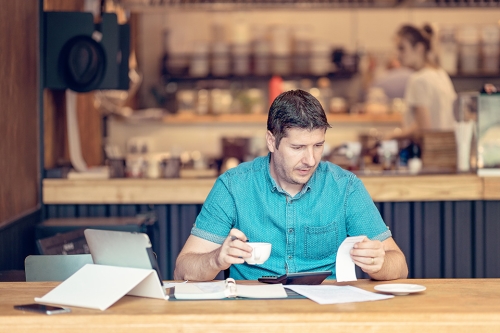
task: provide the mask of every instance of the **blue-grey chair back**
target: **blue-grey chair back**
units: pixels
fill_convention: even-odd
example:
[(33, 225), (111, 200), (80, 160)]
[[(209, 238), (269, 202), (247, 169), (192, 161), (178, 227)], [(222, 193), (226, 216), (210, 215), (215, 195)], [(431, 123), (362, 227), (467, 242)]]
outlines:
[(85, 265), (94, 263), (90, 254), (77, 254), (75, 255), (31, 255), (25, 258), (25, 273), (27, 282), (42, 281), (64, 281)]

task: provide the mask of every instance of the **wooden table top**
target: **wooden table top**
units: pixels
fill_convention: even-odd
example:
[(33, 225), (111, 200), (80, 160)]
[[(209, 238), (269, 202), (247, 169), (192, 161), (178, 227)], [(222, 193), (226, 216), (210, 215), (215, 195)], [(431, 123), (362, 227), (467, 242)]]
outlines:
[(412, 279), (386, 282), (363, 280), (347, 283), (327, 282), (339, 285), (350, 285), (374, 292), (374, 286), (383, 283), (413, 283), (427, 286), (426, 291), (381, 301), (327, 305), (320, 305), (308, 299), (270, 300), (241, 300), (171, 301), (125, 296), (105, 311), (72, 307), (72, 313), (51, 316), (14, 310), (12, 305), (32, 303), (35, 296), (42, 296), (58, 284), (51, 282), (26, 283), (22, 282), (0, 283), (0, 332), (144, 332), (212, 332), (316, 332), (320, 330), (335, 332), (471, 332), (500, 332), (500, 279)]

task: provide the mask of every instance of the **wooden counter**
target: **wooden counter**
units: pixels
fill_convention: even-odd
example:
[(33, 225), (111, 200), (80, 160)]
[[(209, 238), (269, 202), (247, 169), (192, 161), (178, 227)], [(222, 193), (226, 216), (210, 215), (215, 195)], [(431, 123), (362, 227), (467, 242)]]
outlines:
[[(43, 200), (45, 204), (198, 204), (203, 203), (214, 183), (214, 177), (205, 179), (127, 179), (87, 180), (43, 179)], [(432, 175), (404, 176), (400, 175), (390, 176), (360, 176), (372, 198), (376, 202), (427, 201), (493, 200), (500, 200), (500, 177), (486, 177), (482, 178), (471, 174), (453, 174), (451, 175)]]
[[(50, 282), (24, 283), (0, 283), (0, 331), (12, 333), (23, 332), (50, 333), (67, 332), (122, 332), (221, 332), (368, 332), (441, 332), (500, 332), (500, 279), (424, 279), (394, 281), (401, 283), (413, 283), (426, 286), (427, 290), (423, 292), (381, 301), (327, 305), (320, 305), (307, 299), (271, 300), (171, 301), (126, 296), (105, 311), (94, 310), (72, 307), (72, 313), (50, 316), (14, 310), (12, 305), (32, 303), (35, 296), (42, 296), (58, 284)], [(374, 292), (373, 286), (383, 282), (359, 280), (347, 284)]]
[(500, 177), (486, 177), (482, 179), (484, 183), (483, 196), (484, 200), (499, 200), (500, 198)]

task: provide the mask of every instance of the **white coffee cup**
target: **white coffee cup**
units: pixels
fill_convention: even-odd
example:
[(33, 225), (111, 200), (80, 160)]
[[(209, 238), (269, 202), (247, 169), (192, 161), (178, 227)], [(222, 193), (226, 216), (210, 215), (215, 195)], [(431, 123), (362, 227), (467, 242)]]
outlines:
[(253, 249), (252, 254), (252, 256), (248, 258), (244, 258), (244, 259), (248, 264), (252, 265), (259, 264), (263, 264), (269, 257), (271, 253), (272, 244), (270, 243), (256, 242), (250, 242), (246, 244), (250, 245)]

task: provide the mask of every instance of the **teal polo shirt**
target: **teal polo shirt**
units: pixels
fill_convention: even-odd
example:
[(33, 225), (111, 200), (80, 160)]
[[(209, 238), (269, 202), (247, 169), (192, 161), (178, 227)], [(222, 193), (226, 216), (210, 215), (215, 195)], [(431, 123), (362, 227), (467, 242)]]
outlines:
[(292, 197), (281, 188), (270, 175), (270, 154), (243, 163), (219, 176), (207, 198), (190, 234), (221, 245), (233, 227), (241, 230), (251, 242), (268, 242), (272, 244), (271, 257), (262, 265), (236, 264), (230, 267), (230, 276), (235, 279), (255, 280), (263, 275), (281, 275), (286, 273), (329, 270), (333, 272), (329, 279), (336, 279), (335, 268), (337, 249), (347, 236), (366, 235), (369, 239), (382, 241), (391, 237), (391, 233), (362, 183), (354, 174), (331, 163), (322, 161), (310, 179), (299, 193)]

